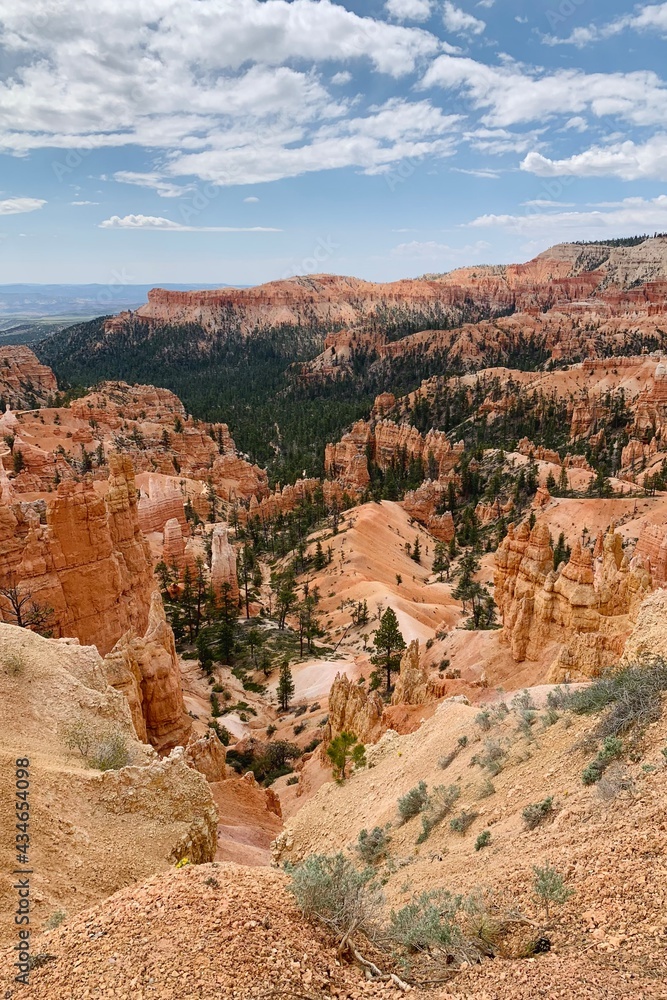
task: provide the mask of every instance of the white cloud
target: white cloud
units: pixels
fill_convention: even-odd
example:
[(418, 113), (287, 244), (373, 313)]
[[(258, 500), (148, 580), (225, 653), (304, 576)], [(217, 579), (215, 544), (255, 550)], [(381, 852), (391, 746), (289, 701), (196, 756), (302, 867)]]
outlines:
[(455, 6), (450, 0), (446, 0), (443, 10), (443, 21), (446, 28), (450, 31), (460, 34), (480, 34), (486, 29), (486, 23), (470, 14)]
[(130, 171), (116, 171), (113, 176), (116, 181), (123, 183), (144, 187), (148, 187), (156, 191), (156, 193), (162, 197), (172, 198), (181, 197), (189, 190), (188, 186), (174, 184), (173, 182), (167, 181), (158, 173), (142, 173)]
[(472, 253), (482, 253), (490, 248), (490, 243), (480, 240), (474, 244), (461, 247), (453, 247), (433, 241), (413, 241), (401, 244), (393, 248), (391, 252), (392, 256), (401, 257), (423, 258), (433, 260), (456, 257), (469, 258)]
[(385, 8), (391, 16), (400, 21), (410, 20), (417, 21), (422, 21), (426, 20), (430, 17), (433, 5), (433, 0), (386, 0)]
[(84, 200), (77, 200), (69, 202), (71, 206), (86, 206), (97, 205), (100, 203), (96, 201)]
[(488, 9), (492, 8), (494, 6), (495, 0), (479, 0), (476, 6)]
[(609, 211), (537, 212), (520, 215), (486, 215), (478, 217), (467, 225), (473, 228), (500, 228), (519, 235), (546, 238), (551, 242), (624, 236), (644, 232), (667, 231), (667, 195), (661, 195), (654, 199), (628, 198)]
[(46, 204), (46, 200), (24, 197), (15, 197), (7, 199), (0, 200), (0, 215), (10, 215), (27, 213), (35, 211), (42, 208)]
[(249, 204), (251, 204), (258, 203), (260, 199), (254, 196), (250, 196), (243, 199), (244, 203)]
[(664, 37), (667, 33), (667, 2), (658, 4), (645, 5), (638, 8), (634, 14), (624, 15), (602, 26), (591, 25), (575, 28), (569, 36), (561, 38), (553, 35), (544, 36), (542, 41), (549, 46), (570, 45), (581, 48), (593, 43), (619, 34), (627, 30), (656, 32)]
[(641, 145), (631, 140), (612, 143), (606, 146), (594, 146), (581, 153), (559, 160), (550, 159), (538, 152), (530, 152), (521, 163), (522, 170), (544, 177), (565, 176), (593, 177), (606, 176), (615, 177), (626, 181), (649, 180), (667, 180), (667, 134), (663, 133), (654, 136)]
[(280, 232), (283, 230), (267, 227), (226, 227), (222, 226), (204, 227), (184, 225), (162, 217), (153, 217), (139, 214), (135, 215), (131, 214), (123, 217), (113, 216), (101, 222), (98, 228), (109, 229), (122, 229), (169, 232)]
[[(114, 180), (151, 189), (164, 198), (178, 198), (191, 189), (193, 177), (227, 185), (266, 180), (345, 165), (370, 170), (406, 156), (449, 155), (449, 150), (431, 134), (417, 135), (403, 116), (406, 134), (393, 140), (364, 136), (364, 126), (351, 124), (364, 116), (371, 131), (376, 114), (363, 107), (363, 96), (348, 99), (333, 87), (352, 81), (352, 72), (361, 68), (397, 79), (423, 69), (434, 55), (454, 48), (421, 27), (392, 24), (379, 18), (359, 15), (330, 0), (207, 0), (193, 5), (189, 0), (96, 0), (95, 6), (36, 0), (28, 6), (0, 0), (0, 35), (7, 71), (0, 73), (0, 151), (26, 156), (32, 149), (51, 148), (69, 151), (54, 157), (54, 169), (65, 177), (94, 150), (135, 145), (150, 153), (152, 166), (145, 171), (117, 171)], [(414, 10), (426, 8), (426, 0), (410, 0)], [(342, 146), (339, 154), (334, 149), (336, 136)], [(329, 141), (322, 141), (322, 129), (330, 133)]]
[(522, 203), (522, 205), (526, 207), (549, 208), (568, 208), (575, 207), (574, 203), (561, 202), (548, 199), (534, 199)]
[(664, 123), (667, 87), (656, 74), (648, 70), (625, 73), (588, 73), (575, 69), (558, 70), (554, 72), (527, 68), (506, 58), (501, 66), (487, 65), (467, 57), (455, 57), (445, 53), (434, 61), (423, 78), (422, 87), (438, 86), (453, 91), (463, 91), (476, 109), (483, 110), (482, 123), (498, 128), (534, 121), (543, 122), (551, 117), (580, 115), (587, 110), (596, 117), (608, 116), (640, 125)]
[(230, 134), (218, 135), (207, 150), (174, 155), (166, 168), (171, 176), (195, 175), (215, 185), (256, 184), (326, 169), (356, 167), (368, 174), (385, 173), (395, 164), (407, 158), (417, 160), (427, 155), (446, 157), (455, 153), (459, 115), (446, 115), (427, 101), (411, 102), (396, 98), (371, 109), (368, 115), (326, 123), (309, 133), (308, 141), (301, 141), (302, 130), (285, 128), (263, 134), (250, 130), (241, 136)]
[(499, 179), (501, 171), (490, 169), (469, 169), (452, 167), (451, 171), (485, 179)]

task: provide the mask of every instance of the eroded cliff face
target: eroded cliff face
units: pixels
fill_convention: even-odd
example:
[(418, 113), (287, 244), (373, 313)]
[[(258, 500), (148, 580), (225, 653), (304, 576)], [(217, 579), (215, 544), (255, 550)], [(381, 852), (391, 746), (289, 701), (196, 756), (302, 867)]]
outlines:
[(216, 524), (213, 531), (212, 538), (211, 567), (211, 585), (217, 601), (221, 602), (225, 595), (234, 604), (238, 603), (239, 591), (236, 567), (236, 557), (234, 549), (228, 539), (228, 529), (226, 524)]
[(142, 637), (131, 631), (122, 636), (105, 659), (105, 666), (110, 684), (124, 694), (128, 701), (137, 735), (142, 742), (149, 742), (161, 753), (186, 744), (192, 728), (191, 718), (186, 714), (182, 693), (180, 669), (172, 630), (166, 619), (160, 595), (156, 590), (152, 596), (147, 629)]
[(329, 740), (343, 732), (353, 732), (361, 742), (373, 742), (381, 736), (384, 705), (381, 697), (377, 691), (369, 691), (352, 681), (347, 674), (337, 674), (329, 694), (329, 717), (326, 736)]
[(398, 424), (386, 418), (374, 422), (358, 421), (340, 441), (326, 446), (325, 455), (325, 471), (327, 476), (352, 489), (361, 490), (370, 483), (369, 459), (383, 471), (403, 461), (421, 461), (426, 470), (431, 469), (436, 478), (444, 477), (456, 466), (464, 449), (463, 441), (451, 445), (443, 431), (431, 430), (424, 436), (414, 427), (406, 423)]
[[(112, 455), (109, 460), (111, 473), (106, 498), (99, 496), (90, 481), (61, 483), (54, 497), (45, 504), (0, 503), (0, 580), (4, 587), (15, 587), (33, 603), (52, 610), (47, 627), (57, 636), (74, 636), (87, 645), (96, 645), (102, 654), (107, 653), (124, 633), (131, 629), (142, 635), (147, 629), (151, 595), (155, 586), (148, 546), (138, 524), (136, 488), (132, 466), (127, 457)], [(3, 617), (10, 622), (16, 620), (8, 601), (1, 601)]]
[[(239, 456), (225, 423), (206, 424), (189, 417), (178, 397), (168, 390), (148, 385), (131, 386), (123, 382), (104, 382), (95, 390), (72, 402), (68, 407), (43, 407), (39, 412), (3, 414), (0, 418), (1, 433), (14, 437), (13, 450), (22, 452), (23, 470), (11, 479), (16, 492), (51, 491), (60, 480), (78, 480), (86, 471), (98, 480), (108, 476), (108, 454), (115, 452), (123, 453), (131, 459), (136, 472), (149, 474), (141, 505), (142, 526), (148, 531), (161, 531), (170, 516), (182, 519), (185, 497), (179, 484), (182, 480), (211, 483), (219, 500), (261, 498), (269, 492), (266, 472)], [(200, 485), (201, 502), (199, 512), (205, 518), (210, 508), (208, 493)], [(3, 445), (0, 454), (7, 471), (12, 473), (13, 461), (9, 448)]]
[[(54, 396), (58, 390), (56, 379), (51, 369), (40, 363), (32, 350), (25, 346), (0, 346), (0, 398), (13, 409), (32, 408), (46, 404), (50, 397)], [(5, 410), (3, 405), (0, 409)]]
[(584, 304), (603, 313), (630, 311), (647, 315), (664, 312), (667, 283), (667, 240), (660, 238), (647, 240), (638, 247), (599, 247), (559, 244), (525, 264), (462, 268), (446, 274), (380, 284), (349, 277), (323, 274), (292, 278), (246, 289), (227, 288), (187, 292), (152, 289), (147, 303), (132, 314), (125, 313), (107, 322), (108, 333), (131, 321), (151, 325), (196, 323), (210, 331), (233, 319), (243, 334), (259, 327), (318, 323), (352, 328), (388, 309), (426, 313), (461, 322), (476, 312), (479, 317), (520, 311), (532, 316), (549, 309), (585, 309)]
[(643, 598), (652, 590), (651, 574), (640, 554), (630, 559), (624, 554), (621, 537), (612, 529), (597, 541), (595, 552), (576, 543), (568, 562), (555, 570), (548, 528), (539, 522), (530, 530), (525, 521), (515, 532), (513, 524), (496, 552), (495, 587), (494, 596), (504, 622), (501, 640), (509, 645), (515, 661), (539, 660), (550, 643), (561, 644), (549, 671), (550, 679), (558, 681), (571, 677), (594, 676), (618, 660)]

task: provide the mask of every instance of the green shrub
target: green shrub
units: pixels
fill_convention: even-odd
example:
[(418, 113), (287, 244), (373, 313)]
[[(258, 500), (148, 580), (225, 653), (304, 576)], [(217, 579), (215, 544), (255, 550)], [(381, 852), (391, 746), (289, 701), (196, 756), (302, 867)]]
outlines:
[(400, 816), (404, 823), (421, 812), (428, 799), (427, 787), (425, 781), (420, 781), (418, 785), (414, 787), (398, 799), (397, 805)]
[(461, 735), (463, 736), (459, 737), (457, 742), (459, 747), (464, 748), (468, 745), (468, 739), (467, 735)]
[(62, 910), (57, 910), (47, 918), (43, 927), (47, 930), (55, 929), (61, 925), (66, 918), (66, 913)]
[(450, 829), (454, 832), (465, 834), (476, 818), (478, 817), (479, 813), (473, 810), (462, 810), (461, 813), (450, 821)]
[(526, 828), (530, 830), (534, 829), (538, 826), (545, 820), (553, 815), (554, 810), (553, 803), (553, 797), (549, 797), (540, 802), (531, 804), (525, 807), (522, 814)]
[(621, 740), (613, 736), (608, 736), (603, 741), (603, 745), (594, 761), (590, 762), (586, 767), (582, 773), (582, 780), (583, 784), (588, 786), (597, 783), (601, 778), (610, 763), (622, 755), (623, 751), (623, 744)]
[(398, 911), (391, 911), (388, 932), (389, 939), (411, 953), (436, 949), (451, 953), (463, 945), (463, 935), (455, 920), (456, 916), (462, 905), (462, 899), (441, 888), (421, 893)]
[(491, 780), (487, 778), (480, 787), (478, 793), (478, 799), (483, 799), (492, 795), (495, 794), (496, 790)]
[(102, 771), (113, 770), (118, 770), (128, 765), (130, 761), (130, 756), (127, 743), (127, 735), (118, 729), (106, 734), (97, 745), (89, 761), (90, 766)]
[(492, 726), (491, 714), (488, 710), (480, 711), (475, 718), (475, 723), (479, 726), (482, 731), (489, 731)]
[(62, 731), (61, 736), (68, 749), (78, 751), (89, 767), (104, 771), (119, 769), (128, 765), (130, 761), (127, 733), (119, 729), (98, 724), (82, 717), (67, 724)]
[(489, 845), (491, 841), (491, 834), (489, 830), (485, 830), (479, 834), (475, 842), (475, 850), (479, 851)]
[(544, 905), (547, 917), (549, 916), (549, 903), (564, 904), (573, 894), (573, 890), (565, 886), (563, 877), (547, 862), (545, 867), (533, 866), (534, 878), (534, 891), (536, 896)]
[(292, 775), (287, 780), (285, 785), (292, 786), (298, 783), (299, 780), (298, 775)]
[(421, 843), (425, 841), (431, 832), (451, 811), (455, 803), (461, 795), (459, 785), (453, 784), (448, 787), (443, 785), (435, 787), (429, 796), (422, 810), (422, 831), (417, 842)]
[(667, 661), (661, 657), (655, 657), (638, 664), (629, 666), (615, 672), (608, 671), (586, 688), (569, 693), (567, 707), (577, 714), (593, 714), (602, 712), (607, 709), (596, 728), (596, 735), (601, 738), (611, 736), (618, 737), (634, 728), (642, 729), (661, 718), (662, 695), (667, 689)]
[(298, 906), (306, 918), (319, 920), (342, 938), (356, 929), (366, 933), (371, 931), (383, 902), (382, 890), (374, 880), (375, 872), (371, 867), (360, 872), (349, 859), (339, 852), (335, 855), (311, 855), (297, 865), (287, 864), (286, 869), (291, 881), (287, 888), (294, 896)]
[(391, 838), (387, 835), (386, 828), (376, 826), (370, 832), (365, 829), (360, 831), (355, 848), (361, 859), (367, 864), (374, 864), (386, 857), (388, 850), (388, 846)]

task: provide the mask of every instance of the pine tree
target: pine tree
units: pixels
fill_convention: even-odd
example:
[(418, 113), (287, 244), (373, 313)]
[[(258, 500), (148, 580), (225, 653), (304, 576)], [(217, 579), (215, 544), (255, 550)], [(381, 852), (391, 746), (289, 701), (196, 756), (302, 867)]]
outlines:
[(416, 562), (416, 563), (420, 563), (421, 559), (421, 549), (419, 539), (420, 538), (416, 537), (414, 543), (411, 556), (412, 560)]
[(403, 636), (399, 629), (398, 620), (393, 609), (389, 606), (382, 616), (379, 627), (374, 634), (374, 642), (377, 652), (371, 659), (376, 666), (383, 668), (386, 672), (386, 686), (387, 694), (391, 694), (391, 672), (399, 669), (400, 661), (399, 653), (407, 647)]
[(327, 754), (333, 765), (337, 780), (341, 783), (345, 781), (347, 774), (347, 767), (351, 763), (361, 767), (365, 762), (365, 747), (358, 740), (355, 734), (348, 732), (343, 732), (332, 740), (327, 750)]
[(326, 564), (326, 558), (324, 554), (322, 544), (320, 540), (318, 540), (316, 545), (316, 549), (314, 559), (314, 565), (315, 569), (319, 570), (323, 568)]
[(277, 691), (277, 695), (281, 709), (286, 711), (293, 696), (295, 691), (292, 674), (288, 661), (286, 660), (281, 664), (279, 681)]

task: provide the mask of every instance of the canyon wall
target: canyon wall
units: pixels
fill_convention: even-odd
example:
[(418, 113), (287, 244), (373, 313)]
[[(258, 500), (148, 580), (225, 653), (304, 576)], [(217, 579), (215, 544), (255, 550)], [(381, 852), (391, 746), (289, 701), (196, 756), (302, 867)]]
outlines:
[[(0, 398), (13, 409), (33, 408), (44, 405), (58, 392), (56, 379), (51, 369), (40, 363), (32, 350), (25, 346), (0, 346)], [(3, 405), (0, 410), (5, 410)]]
[(587, 307), (602, 314), (629, 312), (648, 316), (666, 312), (667, 240), (657, 237), (635, 247), (602, 247), (562, 244), (551, 248), (525, 264), (467, 267), (445, 274), (378, 284), (350, 277), (331, 275), (299, 276), (246, 289), (226, 288), (186, 292), (169, 291), (157, 288), (149, 292), (147, 304), (132, 313), (124, 313), (106, 322), (107, 334), (130, 323), (147, 325), (195, 323), (210, 331), (232, 324), (243, 334), (258, 328), (286, 324), (355, 327), (389, 312), (428, 313), (446, 318), (452, 323), (463, 322), (473, 312), (479, 317), (521, 312), (530, 315), (561, 308), (581, 311)]
[(560, 646), (550, 667), (550, 680), (559, 681), (564, 679), (595, 676), (605, 667), (617, 662), (643, 599), (652, 589), (651, 573), (640, 553), (629, 559), (623, 551), (622, 538), (612, 529), (597, 540), (594, 552), (577, 542), (567, 563), (554, 570), (548, 527), (538, 521), (532, 531), (524, 521), (515, 531), (513, 524), (495, 554), (494, 596), (504, 624), (500, 640), (508, 645), (515, 661), (540, 660), (551, 642)]
[[(24, 599), (26, 613), (34, 605), (51, 609), (46, 626), (57, 636), (74, 636), (86, 645), (96, 645), (102, 654), (107, 653), (125, 632), (131, 629), (142, 635), (146, 630), (154, 582), (148, 547), (138, 523), (136, 487), (132, 465), (126, 457), (111, 454), (109, 462), (111, 472), (106, 498), (99, 496), (91, 481), (61, 483), (55, 495), (45, 503), (0, 503), (0, 585)], [(6, 596), (0, 599), (3, 617), (10, 622), (16, 620)]]

